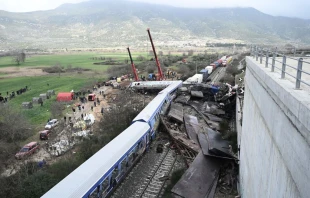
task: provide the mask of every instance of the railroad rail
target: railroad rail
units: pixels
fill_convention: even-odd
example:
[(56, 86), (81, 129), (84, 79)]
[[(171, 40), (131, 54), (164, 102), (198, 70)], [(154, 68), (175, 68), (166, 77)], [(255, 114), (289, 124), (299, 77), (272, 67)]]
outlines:
[(215, 74), (213, 78), (211, 78), (212, 83), (216, 83), (219, 82), (219, 81), (222, 77), (223, 76), (223, 72), (225, 72), (226, 68), (224, 67), (219, 67), (215, 72), (214, 70)]
[(166, 182), (165, 176), (169, 176), (169, 175), (175, 163), (176, 159), (174, 155), (174, 151), (170, 149), (164, 149), (165, 155), (163, 155), (161, 159), (155, 164), (154, 168), (150, 171), (150, 175), (147, 177), (142, 185), (136, 193), (134, 197), (145, 198), (154, 198), (159, 197)]

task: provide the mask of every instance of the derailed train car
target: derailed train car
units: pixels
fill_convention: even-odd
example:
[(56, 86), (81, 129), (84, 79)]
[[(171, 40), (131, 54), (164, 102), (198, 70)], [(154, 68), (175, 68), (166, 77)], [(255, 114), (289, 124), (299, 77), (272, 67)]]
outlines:
[(149, 145), (150, 141), (155, 137), (160, 120), (159, 115), (165, 112), (174, 96), (177, 89), (182, 86), (182, 81), (176, 81), (158, 94), (136, 117), (128, 128), (90, 158), (76, 169), (60, 182), (46, 193), (42, 196), (45, 198), (64, 197), (70, 197), (75, 198), (79, 197), (88, 198), (96, 198), (109, 196), (145, 151)]

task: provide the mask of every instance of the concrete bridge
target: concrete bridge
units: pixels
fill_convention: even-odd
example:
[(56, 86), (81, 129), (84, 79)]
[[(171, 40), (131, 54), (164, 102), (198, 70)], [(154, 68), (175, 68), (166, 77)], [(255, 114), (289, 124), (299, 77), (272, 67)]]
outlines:
[[(242, 130), (238, 135), (238, 143), (240, 147), (240, 188), (241, 196), (245, 198), (263, 198), (310, 197), (310, 85), (310, 64), (304, 60), (296, 58), (287, 60), (283, 62), (283, 57), (277, 58), (268, 52), (261, 52), (254, 54), (258, 57), (246, 57), (247, 67), (245, 81), (245, 91), (243, 107)], [(284, 79), (283, 76), (283, 67), (284, 69)]]

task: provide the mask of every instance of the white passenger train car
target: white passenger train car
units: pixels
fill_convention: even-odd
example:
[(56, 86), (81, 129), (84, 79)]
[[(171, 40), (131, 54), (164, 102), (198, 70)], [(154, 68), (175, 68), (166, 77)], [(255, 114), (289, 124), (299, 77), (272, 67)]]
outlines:
[(105, 197), (111, 194), (111, 193), (144, 152), (148, 146), (152, 136), (154, 138), (160, 120), (159, 115), (164, 113), (169, 105), (173, 96), (178, 88), (182, 86), (182, 81), (176, 81), (160, 92), (136, 117), (131, 125), (124, 131), (75, 170), (45, 194), (42, 198), (65, 198), (69, 197), (76, 198), (82, 197), (89, 198), (94, 198)]
[(160, 92), (134, 119), (133, 122), (138, 122), (136, 121), (144, 122), (148, 123), (151, 128), (151, 138), (154, 138), (155, 136), (156, 131), (158, 127), (160, 119), (159, 116), (161, 114), (165, 114), (166, 111), (172, 99), (172, 97), (174, 93), (178, 88), (182, 86), (182, 81), (175, 81), (174, 83), (170, 85), (165, 89)]
[(122, 178), (130, 167), (134, 164), (136, 159), (143, 153), (146, 148), (147, 140), (147, 136), (150, 129), (149, 124), (142, 122), (135, 122), (109, 143), (71, 173), (64, 179), (55, 186), (44, 195), (43, 198), (65, 198), (69, 197), (73, 198), (86, 197), (104, 197), (108, 195)]

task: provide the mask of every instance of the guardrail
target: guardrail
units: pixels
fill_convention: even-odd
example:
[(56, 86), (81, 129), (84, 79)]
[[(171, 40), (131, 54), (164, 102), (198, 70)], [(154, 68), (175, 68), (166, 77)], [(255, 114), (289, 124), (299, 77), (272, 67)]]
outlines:
[[(295, 85), (295, 89), (300, 89), (301, 82), (302, 83), (306, 85), (310, 86), (310, 82), (306, 82), (302, 79), (302, 75), (303, 73), (309, 75), (310, 75), (310, 73), (303, 70), (302, 68), (304, 63), (306, 63), (310, 65), (310, 62), (305, 61), (301, 58), (290, 57), (283, 54), (277, 53), (277, 51), (272, 52), (271, 50), (260, 48), (256, 46), (255, 47), (251, 47), (251, 56), (261, 63), (262, 65), (264, 59), (265, 66), (267, 69), (270, 65), (271, 67), (271, 72), (274, 72), (276, 68), (277, 69), (281, 71), (281, 79), (284, 79), (286, 74), (296, 79)], [(296, 67), (293, 67), (293, 66), (286, 63), (287, 58), (288, 59), (296, 60)], [(287, 72), (285, 68), (289, 67), (295, 70), (296, 70), (296, 76), (292, 75), (292, 74)], [(276, 62), (283, 64), (281, 68), (276, 66)], [(282, 61), (277, 60), (279, 57), (282, 58)]]

